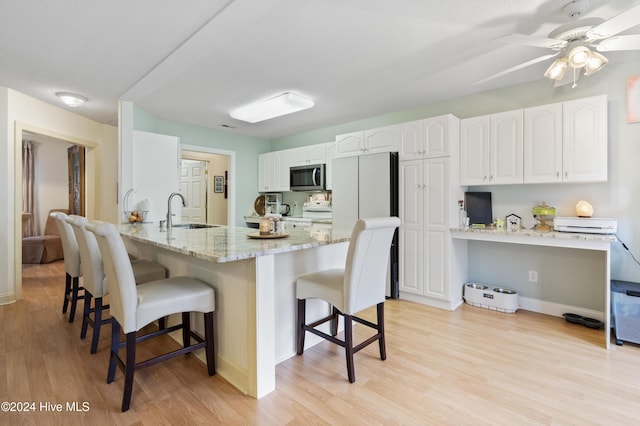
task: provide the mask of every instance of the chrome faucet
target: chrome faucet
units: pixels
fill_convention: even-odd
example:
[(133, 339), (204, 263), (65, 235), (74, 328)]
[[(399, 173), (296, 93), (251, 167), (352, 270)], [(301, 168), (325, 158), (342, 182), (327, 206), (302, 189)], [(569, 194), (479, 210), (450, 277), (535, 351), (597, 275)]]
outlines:
[(178, 196), (181, 198), (183, 207), (186, 207), (186, 202), (184, 196), (179, 192), (174, 192), (172, 193), (171, 193), (168, 199), (168, 208), (167, 212), (166, 219), (167, 232), (170, 232), (172, 227), (172, 215), (173, 217), (172, 210), (172, 200), (174, 196)]

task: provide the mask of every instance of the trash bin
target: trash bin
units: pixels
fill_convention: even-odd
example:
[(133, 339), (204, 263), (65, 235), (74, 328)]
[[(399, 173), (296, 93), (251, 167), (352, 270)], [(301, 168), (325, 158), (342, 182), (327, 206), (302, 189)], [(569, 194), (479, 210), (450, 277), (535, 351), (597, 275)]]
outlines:
[(616, 345), (622, 345), (624, 341), (640, 344), (640, 283), (612, 280), (611, 283), (611, 303), (612, 323), (615, 331)]

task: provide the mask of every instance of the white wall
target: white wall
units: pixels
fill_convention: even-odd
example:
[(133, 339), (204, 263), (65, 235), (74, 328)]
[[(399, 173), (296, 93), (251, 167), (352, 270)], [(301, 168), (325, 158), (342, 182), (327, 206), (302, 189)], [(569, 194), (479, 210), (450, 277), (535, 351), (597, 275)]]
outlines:
[(49, 140), (37, 143), (36, 148), (35, 177), (37, 214), (40, 233), (43, 233), (50, 209), (55, 209), (68, 208), (69, 203), (68, 194), (68, 161), (67, 148), (72, 145), (66, 142)]
[(0, 304), (13, 302), (21, 297), (21, 198), (21, 137), (22, 129), (91, 147), (87, 153), (87, 167), (91, 167), (96, 177), (90, 177), (87, 189), (87, 217), (115, 222), (117, 218), (117, 167), (118, 134), (116, 128), (96, 122), (62, 108), (48, 104), (7, 88), (0, 87), (0, 250), (4, 253), (0, 258)]

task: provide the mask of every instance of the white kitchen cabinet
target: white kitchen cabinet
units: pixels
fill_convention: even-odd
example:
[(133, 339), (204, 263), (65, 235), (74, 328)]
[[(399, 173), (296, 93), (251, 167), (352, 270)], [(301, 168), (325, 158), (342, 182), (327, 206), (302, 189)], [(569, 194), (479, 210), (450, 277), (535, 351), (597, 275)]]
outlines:
[(524, 109), (524, 183), (539, 183), (562, 182), (562, 169), (562, 102)]
[(292, 150), (283, 150), (281, 151), (275, 151), (259, 155), (259, 177), (258, 192), (281, 192), (289, 190), (289, 170), (292, 154)]
[(515, 184), (523, 182), (523, 110), (515, 110), (460, 120), (461, 185)]
[(606, 95), (563, 102), (563, 182), (590, 182), (607, 181), (607, 151), (608, 147), (607, 114), (607, 100)]
[(607, 96), (597, 96), (525, 109), (524, 172), (524, 183), (579, 182), (598, 182), (607, 180)]
[(399, 173), (400, 188), (399, 211), (401, 222), (399, 233), (399, 249), (400, 263), (399, 278), (401, 298), (419, 301), (423, 300), (412, 299), (410, 295), (439, 300), (446, 304), (455, 303), (450, 280), (450, 257), (451, 245), (449, 231), (449, 210), (456, 202), (451, 200), (450, 181), (450, 158), (445, 157), (436, 159), (414, 160), (400, 162)]
[(337, 156), (337, 150), (335, 142), (330, 142), (325, 144), (326, 157), (325, 178), (325, 184), (327, 190), (332, 190), (333, 172), (333, 161)]
[(291, 166), (295, 166), (311, 164), (324, 164), (326, 161), (326, 144), (316, 144), (303, 147), (292, 149), (293, 155)]
[(337, 157), (342, 157), (353, 156), (383, 152), (394, 152), (398, 151), (399, 141), (399, 125), (388, 126), (340, 135), (336, 136), (336, 153)]
[[(399, 157), (400, 161), (427, 158), (435, 158), (449, 156), (450, 152), (449, 146), (452, 142), (458, 144), (458, 138), (457, 140), (459, 120), (451, 114), (448, 114), (407, 123), (400, 124)], [(453, 142), (451, 139), (452, 135), (450, 129), (457, 129), (453, 134), (457, 136)]]
[(336, 136), (336, 153), (337, 157), (357, 156), (362, 154), (363, 147), (364, 133), (363, 131), (354, 132), (340, 135)]

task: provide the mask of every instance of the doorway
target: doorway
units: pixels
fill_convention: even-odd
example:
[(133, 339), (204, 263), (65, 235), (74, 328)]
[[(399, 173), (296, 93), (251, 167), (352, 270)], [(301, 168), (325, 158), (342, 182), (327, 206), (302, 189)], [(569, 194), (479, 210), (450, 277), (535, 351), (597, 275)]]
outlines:
[[(17, 218), (22, 218), (22, 200), (23, 194), (22, 181), (22, 139), (28, 139), (34, 141), (40, 152), (36, 154), (36, 167), (40, 173), (39, 180), (39, 192), (43, 198), (40, 202), (33, 220), (38, 220), (39, 228), (39, 234), (43, 234), (49, 210), (53, 208), (69, 208), (69, 160), (67, 148), (76, 145), (84, 148), (84, 159), (85, 171), (83, 179), (85, 194), (83, 203), (85, 216), (95, 219), (99, 206), (100, 195), (97, 186), (97, 178), (100, 164), (98, 144), (19, 123), (16, 123), (14, 144), (15, 148), (15, 214)], [(15, 295), (17, 300), (22, 298), (22, 226), (16, 226), (15, 235)], [(51, 153), (56, 153), (54, 159)]]
[[(181, 157), (181, 192), (187, 196), (187, 207), (182, 209), (182, 221), (204, 222), (221, 225), (234, 226), (235, 205), (233, 199), (233, 191), (228, 190), (229, 181), (228, 176), (232, 176), (232, 171), (235, 160), (234, 153), (213, 149), (194, 146), (182, 146)], [(205, 220), (197, 219), (196, 215), (202, 215), (206, 210)], [(192, 211), (191, 206), (203, 206), (198, 210)]]

